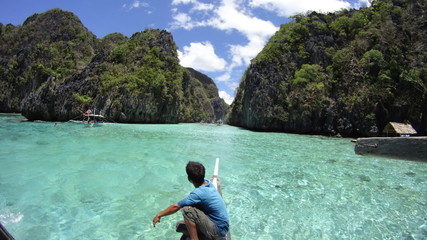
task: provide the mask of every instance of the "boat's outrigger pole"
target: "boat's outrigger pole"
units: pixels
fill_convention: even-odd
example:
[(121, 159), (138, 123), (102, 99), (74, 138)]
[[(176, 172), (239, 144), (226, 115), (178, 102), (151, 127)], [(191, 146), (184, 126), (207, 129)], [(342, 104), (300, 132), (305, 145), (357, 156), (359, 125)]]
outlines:
[(219, 158), (216, 158), (215, 169), (214, 167), (214, 172), (211, 179), (212, 184), (213, 184), (221, 196), (222, 196), (221, 185), (220, 187), (219, 172)]
[[(220, 183), (219, 172), (219, 158), (216, 158), (215, 166), (214, 168), (214, 172), (211, 179), (212, 184), (214, 185), (218, 192), (221, 196), (222, 198), (222, 192)], [(231, 236), (229, 231), (226, 236), (226, 240), (231, 240)]]

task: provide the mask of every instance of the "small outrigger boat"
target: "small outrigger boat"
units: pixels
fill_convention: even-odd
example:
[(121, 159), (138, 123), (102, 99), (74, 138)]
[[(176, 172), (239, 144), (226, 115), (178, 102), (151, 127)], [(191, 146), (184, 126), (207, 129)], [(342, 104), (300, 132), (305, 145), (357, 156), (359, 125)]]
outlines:
[(106, 122), (104, 116), (99, 114), (95, 114), (95, 109), (93, 113), (92, 112), (89, 108), (83, 115), (83, 116), (82, 120), (69, 120), (69, 122), (73, 123), (84, 124), (88, 124), (86, 125), (90, 127), (97, 126), (102, 126)]

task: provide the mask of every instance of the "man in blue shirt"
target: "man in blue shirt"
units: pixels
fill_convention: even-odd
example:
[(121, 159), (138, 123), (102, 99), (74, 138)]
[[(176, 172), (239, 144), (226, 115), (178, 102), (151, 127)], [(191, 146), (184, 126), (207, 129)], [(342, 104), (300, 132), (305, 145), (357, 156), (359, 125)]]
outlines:
[(205, 179), (205, 168), (200, 162), (190, 162), (186, 165), (186, 171), (188, 176), (188, 180), (194, 185), (195, 189), (184, 199), (170, 206), (156, 215), (153, 219), (153, 226), (155, 227), (156, 223), (160, 222), (160, 218), (175, 213), (181, 209), (188, 234), (192, 240), (198, 240), (199, 237), (207, 239), (225, 239), (229, 226), (229, 220), (224, 201), (217, 191), (213, 184), (209, 180)]

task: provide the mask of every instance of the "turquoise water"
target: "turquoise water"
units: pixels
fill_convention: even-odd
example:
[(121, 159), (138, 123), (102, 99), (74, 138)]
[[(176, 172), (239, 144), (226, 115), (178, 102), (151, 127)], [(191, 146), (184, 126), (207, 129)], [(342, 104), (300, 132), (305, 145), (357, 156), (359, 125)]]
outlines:
[(192, 190), (192, 186), (187, 180), (184, 168), (189, 159), (199, 161), (206, 165), (208, 176), (212, 173), (216, 156), (221, 159), (220, 172), (223, 193), (230, 215), (232, 239), (427, 239), (427, 163), (358, 156), (353, 153), (354, 144), (348, 139), (342, 139), (274, 133), (257, 133), (229, 126), (190, 124), (164, 125), (144, 125), (114, 124), (90, 128), (70, 123), (44, 123), (22, 122), (23, 116), (0, 114), (0, 220), (17, 239), (179, 239), (180, 235), (175, 232), (175, 222), (181, 219), (180, 214), (164, 217), (156, 228), (152, 228), (152, 219), (157, 212), (185, 197)]

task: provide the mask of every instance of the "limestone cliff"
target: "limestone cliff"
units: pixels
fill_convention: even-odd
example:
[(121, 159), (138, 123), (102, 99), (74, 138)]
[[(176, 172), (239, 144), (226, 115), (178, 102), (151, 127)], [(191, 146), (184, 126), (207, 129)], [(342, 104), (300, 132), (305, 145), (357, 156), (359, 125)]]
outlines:
[[(26, 20), (22, 26), (0, 25), (0, 103), (0, 112), (20, 112), (30, 120), (65, 121), (80, 116), (85, 109), (91, 108), (117, 122), (142, 123), (165, 123), (214, 121), (225, 115), (225, 110), (212, 101), (219, 96), (215, 85), (207, 87), (203, 76), (195, 71), (186, 69), (180, 66), (177, 56), (177, 48), (171, 34), (163, 30), (150, 29), (136, 33), (129, 38), (117, 32), (98, 39), (82, 25), (79, 19), (73, 13), (56, 9), (44, 13), (33, 15)], [(216, 91), (210, 91), (213, 87)]]
[(336, 13), (320, 14), (314, 12), (295, 16), (294, 21), (283, 25), (259, 54), (251, 63), (240, 83), (232, 108), (229, 120), (230, 124), (260, 131), (275, 131), (310, 134), (353, 136), (373, 136), (380, 135), (383, 128), (390, 121), (402, 122), (410, 121), (420, 134), (427, 134), (427, 2), (422, 0), (407, 1), (401, 0), (378, 0), (373, 2), (371, 7), (358, 10), (344, 10)]
[(14, 26), (10, 24), (6, 25), (0, 24), (0, 111), (5, 112), (20, 112), (22, 99), (24, 99), (30, 92), (35, 91), (46, 82), (48, 78), (65, 79), (74, 73), (82, 70), (90, 61), (95, 54), (96, 42), (96, 37), (83, 26), (80, 21), (73, 13), (63, 11), (58, 9), (54, 9), (43, 14), (35, 14), (27, 19), (22, 26)]

